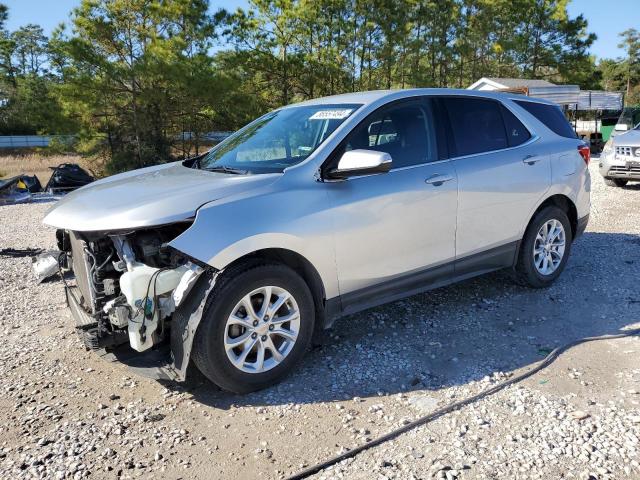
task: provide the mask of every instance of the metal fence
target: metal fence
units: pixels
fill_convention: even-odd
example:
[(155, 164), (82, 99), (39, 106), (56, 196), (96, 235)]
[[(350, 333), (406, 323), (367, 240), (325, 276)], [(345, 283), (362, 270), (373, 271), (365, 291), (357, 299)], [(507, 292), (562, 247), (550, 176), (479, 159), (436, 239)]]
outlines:
[(577, 107), (577, 110), (589, 111), (594, 110), (612, 110), (619, 111), (623, 109), (624, 100), (624, 96), (622, 92), (599, 91), (589, 90), (582, 90), (579, 95)]

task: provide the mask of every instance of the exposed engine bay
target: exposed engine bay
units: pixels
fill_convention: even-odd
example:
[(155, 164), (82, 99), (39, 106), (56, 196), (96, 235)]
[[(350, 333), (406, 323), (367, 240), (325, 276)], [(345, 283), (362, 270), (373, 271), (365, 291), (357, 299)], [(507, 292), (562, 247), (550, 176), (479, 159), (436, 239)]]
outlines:
[(65, 282), (68, 303), (72, 309), (83, 310), (74, 312), (81, 338), (88, 349), (107, 349), (128, 343), (135, 351), (144, 352), (167, 341), (172, 316), (176, 309), (183, 301), (198, 278), (207, 267), (171, 247), (167, 244), (187, 229), (192, 223), (187, 221), (149, 229), (112, 232), (77, 232), (65, 230), (57, 230), (58, 247), (64, 254), (61, 263), (63, 269), (74, 271), (75, 285), (70, 280)]

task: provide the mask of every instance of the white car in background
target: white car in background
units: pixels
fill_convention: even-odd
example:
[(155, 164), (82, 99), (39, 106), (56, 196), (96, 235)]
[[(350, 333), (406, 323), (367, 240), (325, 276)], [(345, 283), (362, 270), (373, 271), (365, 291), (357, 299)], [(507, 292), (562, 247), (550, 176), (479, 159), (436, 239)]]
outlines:
[(601, 155), (599, 165), (600, 174), (604, 177), (605, 182), (608, 186), (619, 187), (623, 187), (630, 181), (640, 181), (640, 124), (629, 130), (620, 128), (627, 126), (623, 124), (621, 125), (616, 125), (617, 134), (610, 139), (605, 146)]

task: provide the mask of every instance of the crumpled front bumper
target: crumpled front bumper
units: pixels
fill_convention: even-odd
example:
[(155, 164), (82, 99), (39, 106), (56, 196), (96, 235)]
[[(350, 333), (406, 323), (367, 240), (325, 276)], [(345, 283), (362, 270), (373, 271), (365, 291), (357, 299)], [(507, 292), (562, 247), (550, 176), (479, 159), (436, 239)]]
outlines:
[[(109, 361), (118, 361), (126, 365), (136, 373), (142, 376), (158, 380), (185, 381), (195, 334), (202, 317), (207, 299), (215, 284), (218, 272), (213, 270), (207, 270), (202, 273), (185, 299), (174, 312), (171, 324), (170, 342), (144, 352), (138, 352), (132, 349), (126, 341), (108, 336), (104, 339), (87, 338), (87, 334), (98, 325), (95, 319), (81, 305), (78, 287), (66, 285), (65, 290), (66, 300), (76, 324), (76, 329), (87, 348), (97, 351), (100, 356)], [(127, 335), (125, 330), (118, 334)]]

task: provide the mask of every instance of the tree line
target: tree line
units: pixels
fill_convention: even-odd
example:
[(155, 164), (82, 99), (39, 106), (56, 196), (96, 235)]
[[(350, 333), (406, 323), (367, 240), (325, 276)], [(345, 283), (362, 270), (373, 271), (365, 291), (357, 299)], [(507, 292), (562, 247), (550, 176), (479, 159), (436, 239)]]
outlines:
[(464, 88), (482, 76), (541, 78), (558, 83), (578, 84), (583, 88), (603, 88), (626, 91), (628, 102), (640, 101), (640, 34), (632, 29), (621, 34), (627, 58), (602, 60), (597, 66), (588, 50), (596, 38), (583, 16), (569, 17), (566, 0), (267, 0), (251, 0), (245, 10), (215, 10), (208, 0), (83, 0), (71, 13), (69, 25), (56, 28), (48, 38), (40, 26), (30, 24), (10, 33), (4, 26), (10, 11), (0, 4), (0, 134), (49, 133), (74, 134), (74, 150), (102, 159), (110, 172), (148, 165), (201, 151), (204, 132), (236, 129), (271, 108), (310, 98), (358, 90), (422, 87), (451, 87)]

